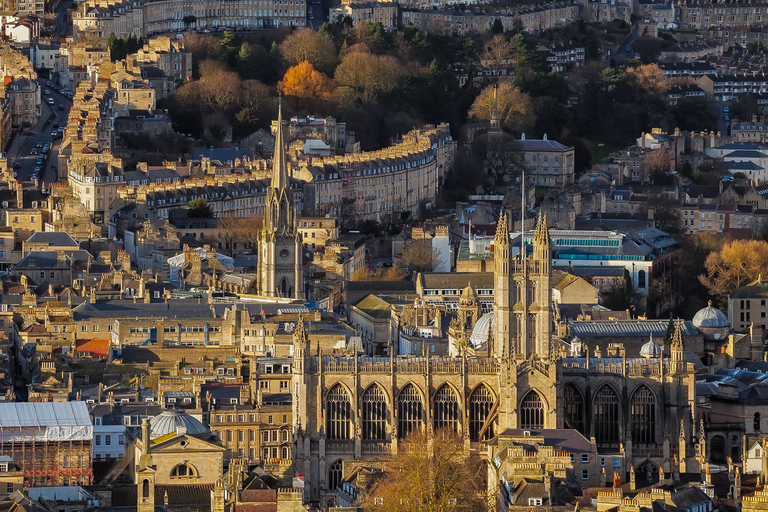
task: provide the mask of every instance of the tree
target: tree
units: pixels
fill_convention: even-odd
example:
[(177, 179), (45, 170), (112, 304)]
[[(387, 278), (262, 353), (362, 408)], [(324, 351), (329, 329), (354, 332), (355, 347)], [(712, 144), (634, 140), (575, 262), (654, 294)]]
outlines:
[(485, 462), (478, 455), (467, 455), (464, 446), (464, 442), (453, 430), (441, 429), (430, 435), (417, 430), (398, 444), (398, 454), (388, 460), (386, 469), (364, 494), (361, 501), (365, 510), (396, 512), (486, 512), (491, 510), (491, 497), (487, 494)]
[(510, 50), (509, 41), (500, 33), (495, 36), (485, 45), (484, 50), (481, 56), (481, 64), (492, 71), (494, 76), (499, 76), (501, 68), (508, 62), (510, 55)]
[(659, 39), (649, 36), (643, 36), (637, 38), (633, 43), (631, 47), (633, 52), (638, 53), (643, 63), (649, 63), (654, 62), (661, 52), (662, 47), (661, 42)]
[[(498, 84), (497, 97), (498, 110), (501, 123), (516, 131), (521, 131), (532, 123), (532, 118), (534, 114), (530, 97), (508, 82), (502, 82)], [(469, 117), (477, 121), (488, 121), (491, 117), (493, 106), (494, 86), (490, 85), (484, 88), (474, 102), (469, 111)]]
[(290, 96), (295, 96), (301, 98), (328, 98), (333, 88), (333, 83), (328, 77), (316, 70), (309, 61), (304, 61), (291, 67), (286, 73), (282, 81), (278, 83), (278, 90), (284, 94)]
[(219, 247), (230, 256), (242, 250), (247, 249), (254, 251), (258, 249), (258, 234), (261, 228), (263, 221), (262, 217), (258, 216), (254, 217), (237, 217), (231, 214), (228, 214), (219, 219), (216, 233), (219, 239)]
[(699, 275), (699, 280), (708, 288), (711, 296), (718, 298), (721, 305), (726, 307), (728, 295), (743, 286), (755, 280), (761, 275), (768, 275), (768, 242), (761, 240), (735, 240), (724, 245), (721, 250), (710, 254), (706, 259), (705, 264), (706, 274)]
[(332, 73), (336, 62), (336, 49), (332, 39), (326, 35), (319, 33), (307, 28), (295, 31), (287, 37), (280, 46), (280, 51), (286, 63), (290, 66), (295, 66), (307, 60), (315, 69), (320, 70), (325, 73)]
[(365, 268), (358, 269), (353, 274), (351, 280), (354, 281), (398, 281), (403, 279), (403, 274), (401, 270), (398, 266), (394, 265), (392, 267), (386, 268), (379, 268), (372, 272)]
[(501, 34), (505, 31), (504, 30), (503, 24), (500, 18), (495, 18), (491, 28), (491, 32), (496, 35)]
[(666, 92), (667, 88), (664, 72), (655, 64), (645, 64), (635, 67), (631, 67), (627, 69), (627, 74), (633, 77), (639, 87), (653, 95), (659, 96)]
[(400, 78), (404, 73), (400, 64), (394, 57), (373, 55), (365, 44), (351, 46), (337, 68), (334, 77), (338, 86), (350, 88), (357, 93), (361, 93), (366, 101), (373, 101), (378, 95), (391, 93), (397, 86)]
[(628, 271), (625, 270), (623, 282), (612, 285), (608, 291), (602, 295), (601, 305), (611, 310), (618, 311), (630, 310), (635, 315), (645, 313), (645, 305), (642, 297), (635, 289)]
[(683, 226), (678, 207), (668, 201), (662, 200), (649, 200), (648, 205), (649, 209), (653, 207), (653, 218), (655, 227), (662, 231), (669, 233), (681, 233)]
[(669, 184), (672, 178), (669, 174), (673, 164), (673, 160), (671, 155), (667, 149), (663, 148), (656, 148), (646, 153), (642, 158), (642, 168), (647, 179), (653, 184)]
[(669, 124), (686, 131), (701, 132), (707, 132), (717, 129), (717, 118), (711, 111), (710, 106), (704, 98), (681, 98), (670, 112), (672, 118)]
[(431, 240), (415, 240), (408, 244), (404, 249), (399, 262), (399, 266), (412, 275), (423, 272), (432, 272), (436, 268), (442, 264), (440, 252), (432, 247)]
[(198, 197), (190, 202), (188, 206), (188, 211), (187, 216), (191, 218), (209, 218), (213, 217), (213, 210), (209, 203), (205, 199)]

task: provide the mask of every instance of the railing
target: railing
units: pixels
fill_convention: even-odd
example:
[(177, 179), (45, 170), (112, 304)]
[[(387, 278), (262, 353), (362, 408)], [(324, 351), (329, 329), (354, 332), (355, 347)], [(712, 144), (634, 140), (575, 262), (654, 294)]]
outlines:
[[(426, 374), (428, 362), (430, 372), (438, 373), (461, 374), (463, 366), (465, 372), (469, 374), (496, 374), (499, 370), (499, 364), (494, 358), (471, 358), (467, 359), (446, 357), (436, 358), (413, 357), (403, 358), (396, 358), (393, 363), (389, 358), (379, 357), (359, 357), (356, 364), (354, 358), (345, 357), (345, 358), (322, 356), (322, 371), (326, 373), (336, 373), (349, 374), (354, 373), (356, 366), (359, 373), (390, 373), (394, 363), (394, 370), (400, 374)], [(548, 370), (544, 364), (538, 363), (537, 369), (548, 376)], [(310, 370), (317, 368), (317, 358), (313, 358), (309, 366)]]
[(598, 374), (639, 376), (646, 375), (659, 375), (661, 372), (661, 363), (657, 360), (644, 360), (632, 359), (625, 362), (602, 362), (600, 358), (593, 358), (589, 360), (589, 364), (587, 367), (587, 360), (583, 358), (567, 358), (562, 361), (562, 373), (565, 375), (578, 375), (589, 374), (594, 375)]
[(663, 447), (659, 446), (639, 446), (635, 447), (632, 447), (632, 457), (639, 457), (643, 456), (650, 457), (659, 457), (663, 456)]
[(370, 455), (389, 454), (391, 450), (391, 445), (386, 442), (367, 442), (363, 441), (362, 446), (362, 455)]
[(335, 440), (331, 441), (326, 441), (326, 452), (330, 454), (341, 454), (354, 453), (354, 441), (350, 440)]

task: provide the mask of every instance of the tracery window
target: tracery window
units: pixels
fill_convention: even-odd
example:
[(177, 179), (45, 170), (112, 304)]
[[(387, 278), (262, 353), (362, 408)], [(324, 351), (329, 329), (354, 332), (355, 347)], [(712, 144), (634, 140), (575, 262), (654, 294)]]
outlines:
[(342, 478), (342, 464), (341, 460), (338, 460), (329, 467), (328, 472), (328, 489), (334, 492), (336, 488), (340, 486)]
[[(486, 421), (493, 406), (494, 400), (490, 390), (484, 385), (480, 385), (471, 395), (469, 399), (469, 419), (470, 441), (480, 441), (480, 433)], [(494, 437), (494, 425), (490, 423), (481, 437), (485, 440)]]
[(419, 392), (412, 384), (408, 384), (405, 388), (402, 389), (398, 397), (398, 437), (404, 438), (414, 431), (418, 432), (422, 428), (423, 418), (423, 404)]
[(595, 396), (593, 408), (593, 418), (595, 429), (595, 437), (598, 444), (607, 445), (617, 445), (619, 442), (619, 400), (615, 391), (608, 384), (600, 388)]
[(585, 435), (585, 431), (584, 412), (584, 400), (582, 394), (572, 384), (568, 384), (564, 389), (563, 400), (565, 416), (565, 427), (574, 429)]
[(447, 428), (458, 432), (459, 414), (458, 400), (453, 390), (445, 383), (437, 392), (434, 397), (433, 414), (433, 425), (435, 430)]
[(530, 391), (522, 400), (520, 408), (520, 424), (522, 429), (540, 429), (544, 428), (544, 404), (539, 394), (535, 391)]
[(366, 390), (362, 398), (362, 436), (364, 440), (384, 440), (386, 437), (386, 419), (387, 409), (386, 398), (380, 387), (373, 385)]
[(341, 440), (351, 439), (351, 425), (352, 417), (350, 399), (348, 394), (342, 386), (338, 384), (332, 388), (328, 394), (326, 402), (327, 432), (327, 439), (334, 440), (338, 439)]
[(632, 433), (632, 440), (636, 443), (655, 443), (655, 425), (656, 403), (655, 396), (651, 390), (645, 385), (641, 385), (633, 394), (630, 403), (630, 417)]

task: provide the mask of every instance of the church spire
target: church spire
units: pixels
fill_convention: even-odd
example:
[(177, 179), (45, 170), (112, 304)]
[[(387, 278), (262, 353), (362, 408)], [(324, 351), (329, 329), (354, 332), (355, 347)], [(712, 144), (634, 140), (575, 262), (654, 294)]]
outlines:
[(277, 128), (275, 142), (275, 151), (273, 159), (273, 170), (271, 186), (277, 189), (281, 189), (288, 188), (288, 176), (286, 162), (285, 143), (283, 133), (282, 106), (282, 98), (278, 97), (278, 113)]
[(493, 97), (493, 101), (491, 119), (491, 128), (498, 128), (500, 125), (500, 117), (498, 107), (498, 83), (494, 84)]

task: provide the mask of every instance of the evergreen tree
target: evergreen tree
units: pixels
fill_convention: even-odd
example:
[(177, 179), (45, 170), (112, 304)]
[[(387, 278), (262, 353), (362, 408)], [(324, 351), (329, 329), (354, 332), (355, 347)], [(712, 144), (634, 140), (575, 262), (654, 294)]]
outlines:
[(504, 28), (502, 22), (500, 18), (496, 18), (493, 23), (491, 28), (491, 32), (495, 35), (497, 34), (501, 34), (504, 32)]

